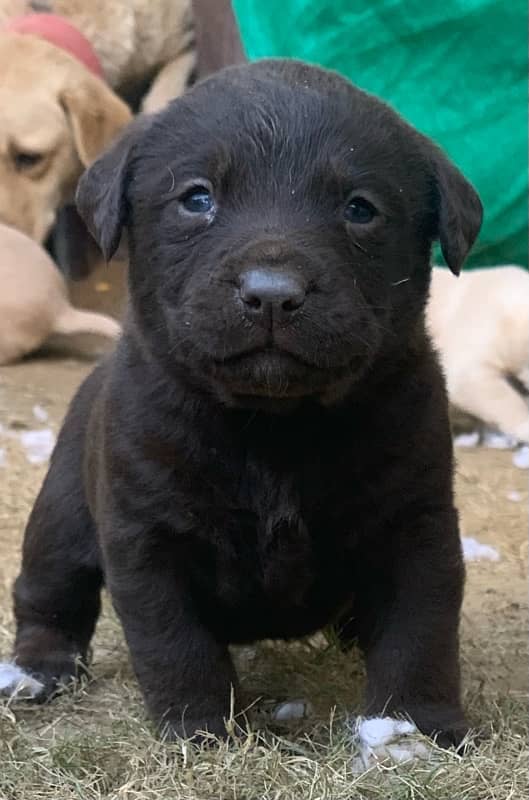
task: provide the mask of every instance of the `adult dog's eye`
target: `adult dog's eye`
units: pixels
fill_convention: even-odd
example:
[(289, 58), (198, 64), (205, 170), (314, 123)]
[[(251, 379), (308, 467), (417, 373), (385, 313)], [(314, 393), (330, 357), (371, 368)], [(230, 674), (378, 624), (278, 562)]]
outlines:
[(185, 210), (190, 213), (197, 214), (205, 214), (211, 211), (214, 207), (214, 200), (211, 192), (204, 187), (199, 186), (195, 186), (185, 192), (180, 198), (180, 202)]
[(41, 153), (18, 151), (13, 153), (13, 161), (16, 169), (21, 172), (24, 171), (29, 170), (41, 163), (44, 157)]
[(344, 215), (347, 221), (356, 224), (366, 224), (372, 221), (377, 212), (374, 206), (364, 198), (360, 197), (353, 197), (348, 203), (344, 211)]

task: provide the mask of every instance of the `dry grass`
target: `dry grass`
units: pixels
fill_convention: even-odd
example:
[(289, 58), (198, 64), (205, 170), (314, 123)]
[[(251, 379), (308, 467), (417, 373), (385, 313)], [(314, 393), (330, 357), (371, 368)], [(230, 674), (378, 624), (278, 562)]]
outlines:
[[(231, 800), (522, 800), (529, 799), (527, 707), (527, 475), (512, 468), (510, 454), (481, 451), (461, 453), (458, 491), (465, 533), (500, 549), (500, 562), (470, 565), (462, 636), (465, 697), (474, 725), (486, 735), (482, 743), (470, 745), (462, 758), (451, 752), (437, 752), (431, 761), (401, 767), (380, 766), (358, 776), (352, 770), (355, 747), (344, 719), (358, 706), (363, 679), (362, 665), (354, 654), (343, 655), (322, 639), (291, 645), (268, 643), (238, 652), (242, 683), (250, 698), (269, 700), (304, 697), (314, 705), (313, 717), (295, 726), (273, 727), (257, 714), (260, 730), (241, 740), (198, 751), (187, 744), (165, 745), (152, 734), (129, 664), (122, 634), (108, 603), (97, 631), (91, 683), (44, 706), (0, 704), (0, 800)], [(11, 439), (7, 445), (8, 466), (0, 471), (0, 657), (9, 654), (13, 635), (9, 586), (17, 573), (22, 529), (45, 468), (29, 467)], [(0, 421), (7, 425), (13, 415), (32, 427), (31, 404), (41, 402), (50, 412), (52, 426), (57, 429), (67, 398), (63, 387), (75, 385), (86, 367), (53, 365), (52, 371), (40, 362), (0, 373)], [(522, 502), (513, 504), (506, 496), (516, 489)]]
[[(298, 727), (265, 728), (239, 741), (199, 750), (184, 742), (170, 746), (157, 740), (146, 721), (137, 688), (129, 671), (121, 644), (115, 652), (98, 651), (98, 662), (91, 684), (42, 708), (4, 705), (0, 714), (0, 749), (2, 754), (0, 797), (4, 800), (68, 799), (91, 800), (222, 800), (349, 800), (354, 797), (375, 800), (501, 800), (529, 798), (527, 779), (527, 700), (521, 695), (483, 695), (475, 685), (473, 696), (468, 698), (474, 720), (486, 729), (487, 739), (478, 746), (471, 743), (464, 757), (437, 751), (431, 761), (406, 767), (379, 766), (359, 776), (353, 773), (352, 764), (355, 748), (345, 721), (345, 708), (350, 708), (361, 671), (354, 656), (344, 656), (331, 647), (305, 645), (280, 646), (269, 643), (241, 659), (246, 688), (267, 693), (272, 685), (291, 697), (302, 695), (315, 701), (315, 716)], [(104, 625), (107, 637), (115, 627), (109, 615)], [(330, 712), (331, 703), (338, 701), (336, 710)]]

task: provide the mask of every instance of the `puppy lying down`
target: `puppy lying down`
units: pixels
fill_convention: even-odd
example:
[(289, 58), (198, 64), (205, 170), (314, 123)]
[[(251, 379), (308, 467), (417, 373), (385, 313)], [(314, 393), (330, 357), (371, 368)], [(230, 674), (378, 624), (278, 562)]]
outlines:
[(440, 354), (451, 402), (460, 409), (522, 442), (529, 443), (529, 401), (522, 395), (529, 392), (529, 271), (511, 265), (464, 272), (456, 282), (447, 269), (433, 268), (430, 298), (427, 308), (427, 321), (431, 334)]
[(78, 207), (108, 259), (127, 227), (130, 251), (130, 310), (117, 350), (85, 380), (72, 404), (26, 530), (21, 573), (13, 590), (17, 627), (13, 667), (4, 667), (4, 687), (24, 685), (31, 695), (47, 696), (85, 662), (105, 583), (123, 625), (133, 664), (151, 716), (168, 734), (193, 736), (204, 729), (224, 737), (232, 687), (237, 709), (242, 703), (228, 645), (262, 639), (303, 637), (332, 622), (345, 648), (356, 639), (365, 653), (367, 668), (366, 713), (374, 717), (406, 715), (414, 723), (390, 722), (391, 731), (438, 734), (441, 744), (459, 743), (468, 728), (460, 697), (458, 628), (464, 573), (452, 485), (452, 451), (445, 388), (425, 327), (424, 310), (429, 286), (431, 243), (439, 237), (448, 265), (457, 273), (478, 232), (482, 211), (474, 190), (442, 153), (386, 106), (333, 73), (292, 61), (271, 60), (225, 70), (199, 85), (156, 116), (140, 120), (85, 174), (78, 191)]
[(73, 308), (69, 303), (65, 281), (53, 261), (42, 247), (24, 234), (8, 226), (0, 225), (0, 366), (14, 362), (43, 345), (52, 334), (63, 334), (92, 333), (115, 339), (119, 335), (120, 327), (116, 321), (103, 314)]

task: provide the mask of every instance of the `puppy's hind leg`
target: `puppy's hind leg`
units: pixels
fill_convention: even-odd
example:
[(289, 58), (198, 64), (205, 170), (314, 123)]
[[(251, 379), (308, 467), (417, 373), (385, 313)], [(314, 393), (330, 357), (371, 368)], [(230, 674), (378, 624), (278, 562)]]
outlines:
[(72, 407), (54, 453), (49, 471), (29, 519), (24, 538), (22, 569), (14, 588), (14, 607), (17, 626), (14, 654), (14, 665), (0, 665), (0, 690), (12, 694), (18, 691), (40, 699), (54, 692), (58, 684), (76, 677), (81, 663), (86, 662), (87, 652), (99, 612), (102, 577), (94, 524), (85, 501), (81, 477), (83, 429), (80, 420), (86, 417), (86, 405), (79, 396), (88, 394), (84, 384)]

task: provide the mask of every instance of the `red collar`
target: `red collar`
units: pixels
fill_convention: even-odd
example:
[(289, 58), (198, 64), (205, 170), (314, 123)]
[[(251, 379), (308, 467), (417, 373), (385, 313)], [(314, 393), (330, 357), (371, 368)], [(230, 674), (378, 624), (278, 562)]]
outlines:
[(73, 25), (66, 19), (58, 15), (45, 13), (35, 13), (13, 18), (3, 26), (2, 30), (20, 34), (28, 34), (40, 37), (72, 55), (94, 74), (100, 78), (104, 79), (104, 73), (99, 59), (93, 47), (86, 37)]

